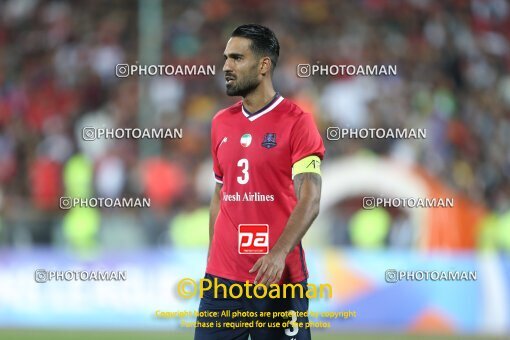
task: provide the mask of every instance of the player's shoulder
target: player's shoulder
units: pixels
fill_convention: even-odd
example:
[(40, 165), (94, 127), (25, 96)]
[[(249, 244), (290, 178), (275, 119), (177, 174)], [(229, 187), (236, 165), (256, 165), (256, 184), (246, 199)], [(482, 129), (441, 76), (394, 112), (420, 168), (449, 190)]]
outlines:
[(281, 104), (282, 104), (280, 108), (282, 114), (283, 113), (288, 119), (292, 120), (297, 121), (304, 117), (311, 116), (311, 113), (305, 111), (298, 105), (291, 100), (286, 98), (284, 98), (284, 99)]
[(220, 121), (224, 119), (228, 119), (229, 116), (234, 115), (240, 112), (242, 107), (242, 101), (239, 101), (234, 104), (228, 107), (222, 109), (217, 112), (213, 117), (213, 122), (218, 121)]

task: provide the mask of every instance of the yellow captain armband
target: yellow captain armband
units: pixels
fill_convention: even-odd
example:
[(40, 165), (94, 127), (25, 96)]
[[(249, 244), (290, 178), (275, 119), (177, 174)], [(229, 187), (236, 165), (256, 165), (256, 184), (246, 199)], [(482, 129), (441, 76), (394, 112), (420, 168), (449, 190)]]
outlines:
[(298, 174), (305, 173), (316, 173), (320, 175), (321, 174), (320, 169), (321, 161), (319, 157), (314, 155), (313, 155), (306, 157), (294, 163), (292, 169), (292, 178)]

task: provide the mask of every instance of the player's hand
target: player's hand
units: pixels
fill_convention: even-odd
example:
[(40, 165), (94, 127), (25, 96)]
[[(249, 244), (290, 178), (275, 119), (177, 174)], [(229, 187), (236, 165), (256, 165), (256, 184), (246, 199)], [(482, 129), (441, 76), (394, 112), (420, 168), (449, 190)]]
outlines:
[(259, 258), (249, 272), (252, 273), (258, 271), (257, 275), (254, 281), (255, 284), (260, 283), (266, 285), (279, 282), (282, 275), (285, 267), (285, 263), (286, 255), (283, 251), (271, 250), (269, 253)]

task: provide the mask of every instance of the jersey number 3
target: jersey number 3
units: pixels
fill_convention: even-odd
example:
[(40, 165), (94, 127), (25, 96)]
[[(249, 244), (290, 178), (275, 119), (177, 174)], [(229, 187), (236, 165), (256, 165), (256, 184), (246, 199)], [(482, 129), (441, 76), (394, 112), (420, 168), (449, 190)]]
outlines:
[(237, 179), (238, 183), (243, 185), (247, 183), (249, 180), (249, 174), (248, 172), (249, 168), (249, 164), (248, 160), (243, 158), (244, 159), (240, 159), (237, 163), (237, 166), (241, 168), (242, 176), (238, 176)]

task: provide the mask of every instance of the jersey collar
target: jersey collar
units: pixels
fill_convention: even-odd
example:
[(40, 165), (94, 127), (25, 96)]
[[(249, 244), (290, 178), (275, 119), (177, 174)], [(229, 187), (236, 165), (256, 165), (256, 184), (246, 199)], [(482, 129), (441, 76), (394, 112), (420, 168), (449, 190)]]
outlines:
[(276, 93), (275, 97), (267, 104), (259, 110), (254, 113), (250, 113), (249, 111), (245, 109), (244, 105), (242, 105), (242, 111), (243, 115), (251, 121), (253, 121), (268, 113), (276, 107), (284, 98), (278, 93)]

